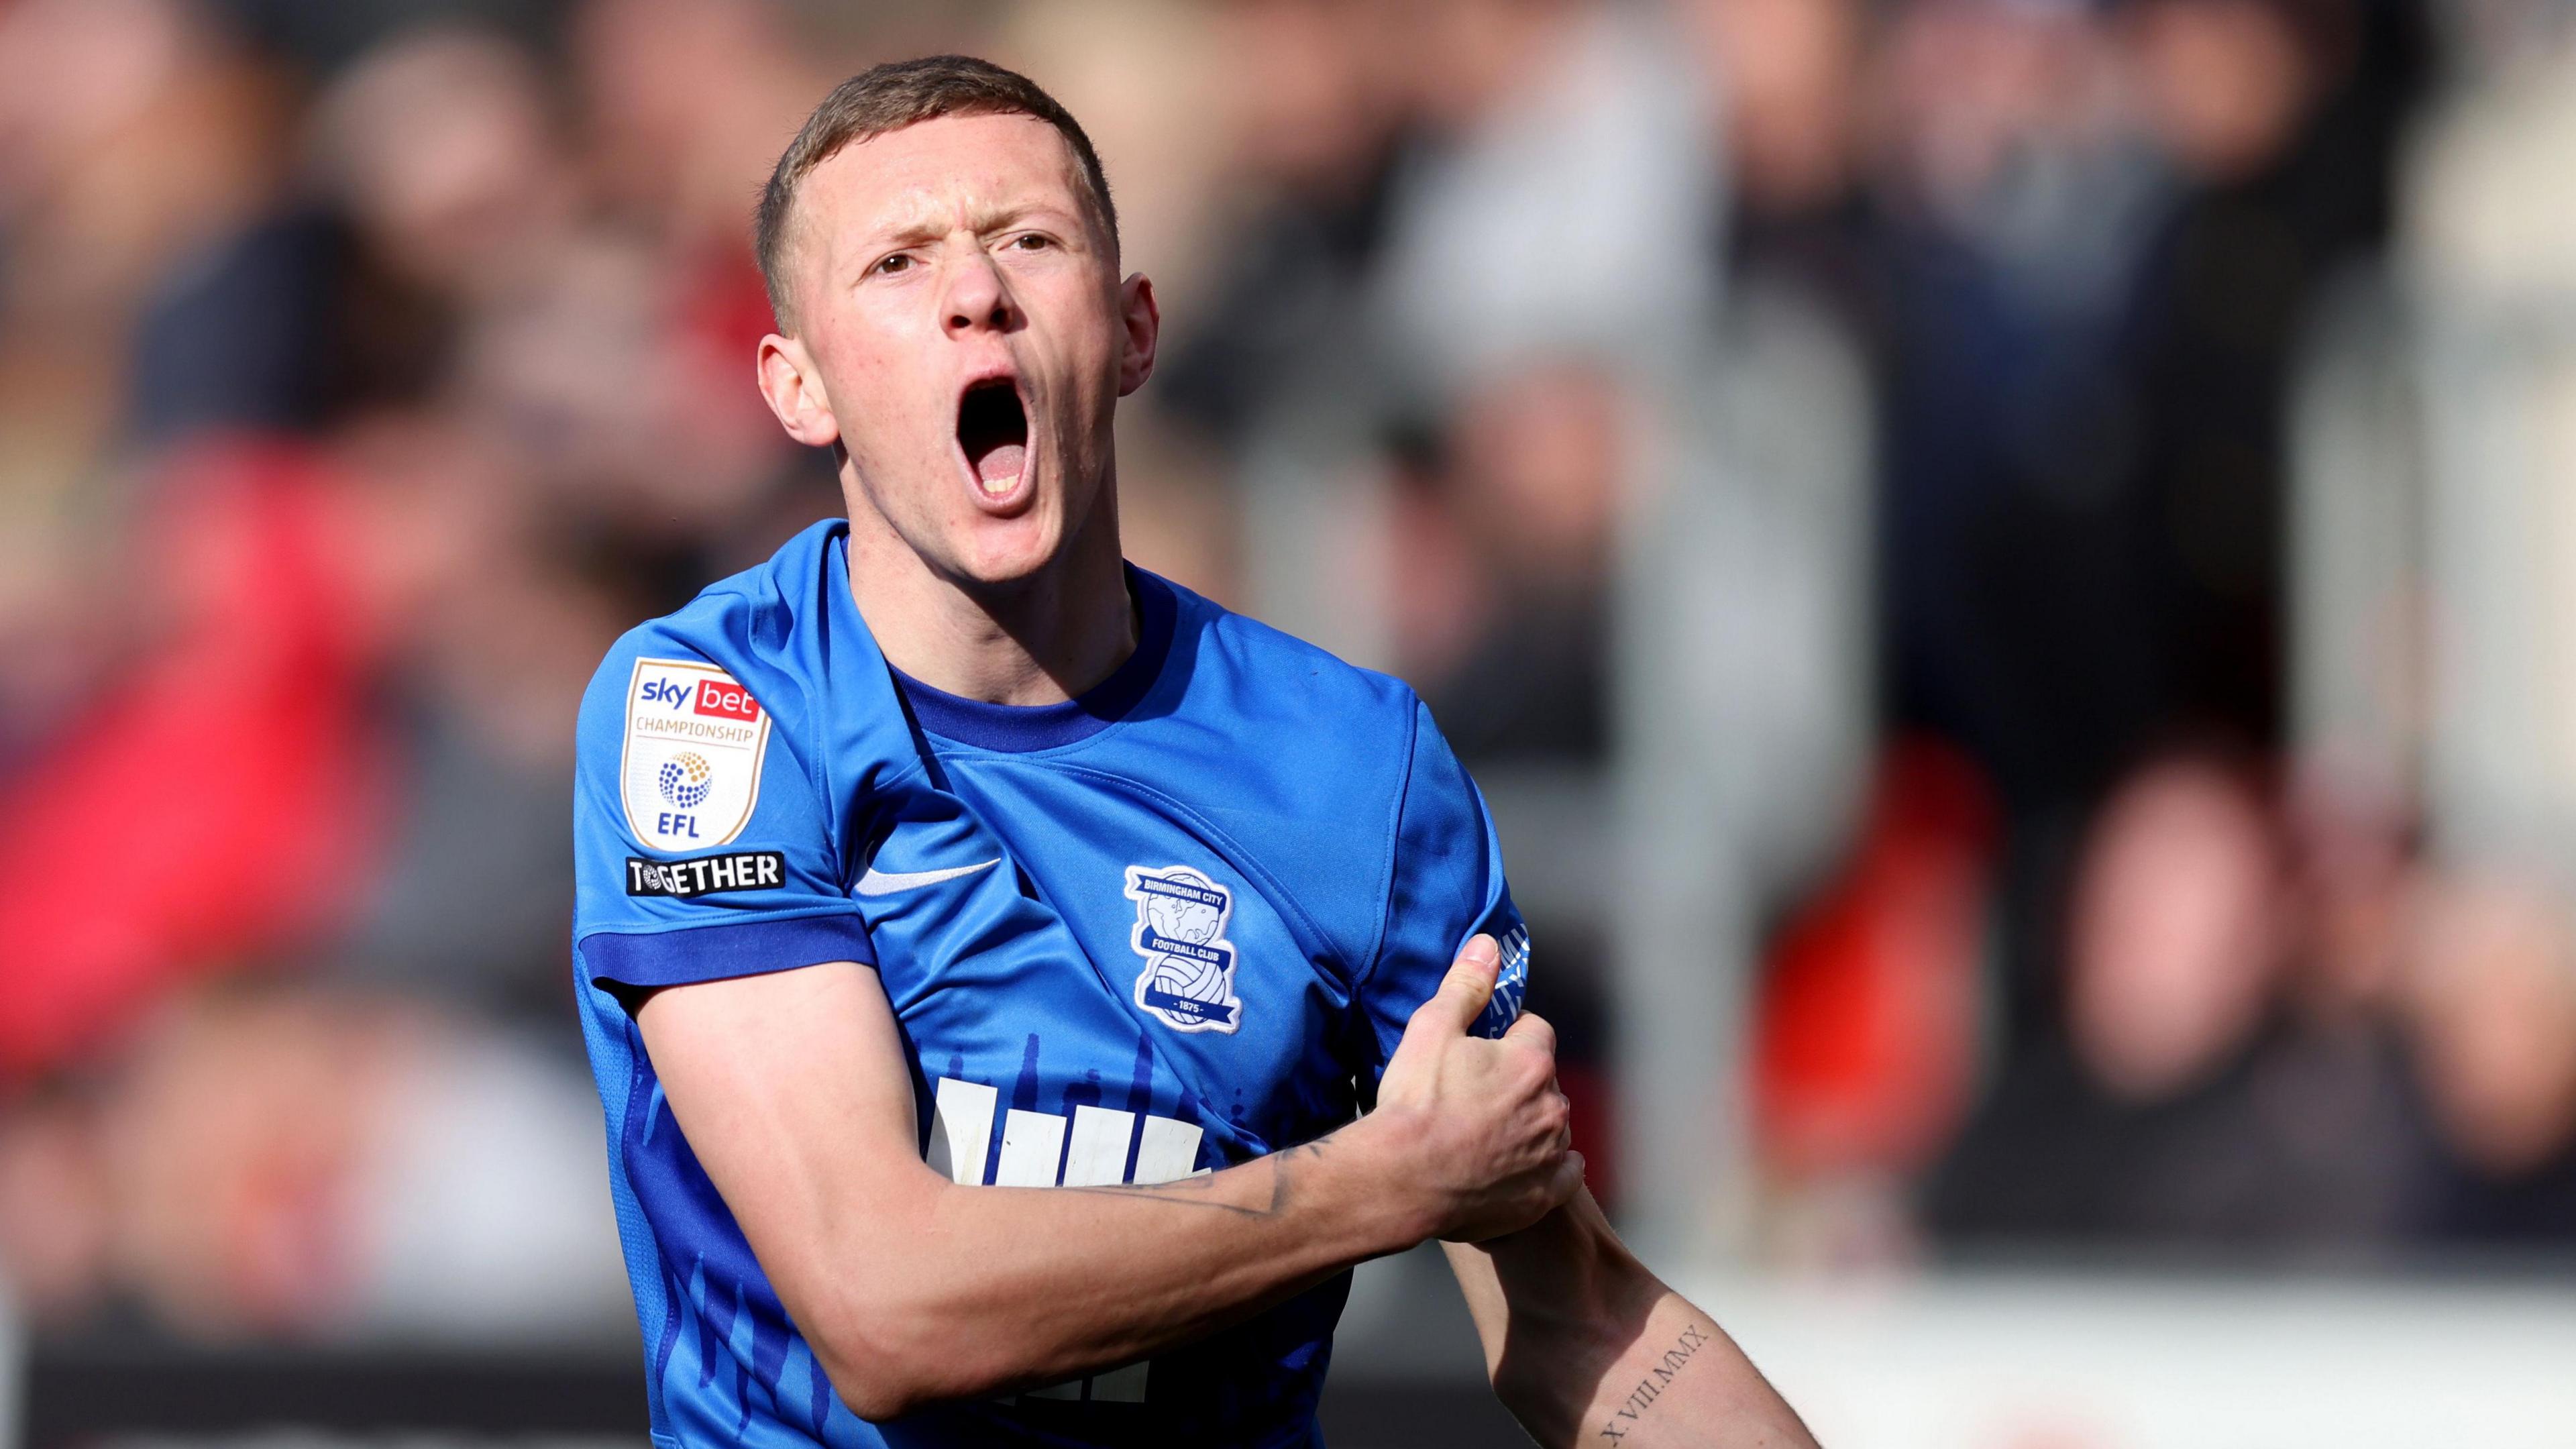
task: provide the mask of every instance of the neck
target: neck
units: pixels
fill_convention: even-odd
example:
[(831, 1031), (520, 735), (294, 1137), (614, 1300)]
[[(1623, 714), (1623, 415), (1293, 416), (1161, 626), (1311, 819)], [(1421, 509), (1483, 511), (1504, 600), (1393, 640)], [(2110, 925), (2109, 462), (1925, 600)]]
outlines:
[(1108, 678), (1138, 646), (1139, 626), (1125, 580), (1114, 514), (1104, 497), (1086, 522), (1047, 565), (1029, 577), (998, 587), (961, 582), (935, 569), (863, 502), (851, 509), (849, 574), (854, 602), (889, 664), (918, 681), (963, 698), (1008, 705), (1050, 705), (1073, 698)]

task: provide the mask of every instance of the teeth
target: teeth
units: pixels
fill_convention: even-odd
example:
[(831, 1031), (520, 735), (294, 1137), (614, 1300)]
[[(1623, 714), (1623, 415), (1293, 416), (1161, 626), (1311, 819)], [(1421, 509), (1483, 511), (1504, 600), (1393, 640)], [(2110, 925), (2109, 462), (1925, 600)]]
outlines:
[(977, 478), (978, 488), (987, 496), (997, 498), (1007, 495), (1019, 482), (1020, 476), (1017, 472), (997, 478)]

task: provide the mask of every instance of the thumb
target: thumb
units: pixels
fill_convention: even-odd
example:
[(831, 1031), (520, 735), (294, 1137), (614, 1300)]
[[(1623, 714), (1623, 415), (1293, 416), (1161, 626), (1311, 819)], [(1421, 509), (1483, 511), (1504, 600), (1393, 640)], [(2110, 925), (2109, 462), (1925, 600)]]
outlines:
[(1436, 991), (1413, 1015), (1407, 1029), (1408, 1036), (1416, 1032), (1431, 1032), (1460, 1037), (1477, 1020), (1491, 999), (1499, 972), (1500, 951), (1494, 937), (1481, 933), (1471, 938), (1462, 948)]

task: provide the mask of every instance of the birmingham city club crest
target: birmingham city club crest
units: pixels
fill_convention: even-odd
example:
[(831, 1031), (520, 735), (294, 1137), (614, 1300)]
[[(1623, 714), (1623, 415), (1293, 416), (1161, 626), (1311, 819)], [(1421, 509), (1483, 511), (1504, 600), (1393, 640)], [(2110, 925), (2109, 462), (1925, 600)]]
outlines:
[(1237, 952), (1223, 934), (1231, 914), (1231, 891), (1196, 871), (1178, 866), (1159, 868), (1128, 866), (1124, 896), (1138, 904), (1138, 918), (1131, 937), (1132, 947), (1146, 963), (1135, 984), (1136, 1005), (1177, 1031), (1237, 1031), (1242, 1005), (1233, 990)]

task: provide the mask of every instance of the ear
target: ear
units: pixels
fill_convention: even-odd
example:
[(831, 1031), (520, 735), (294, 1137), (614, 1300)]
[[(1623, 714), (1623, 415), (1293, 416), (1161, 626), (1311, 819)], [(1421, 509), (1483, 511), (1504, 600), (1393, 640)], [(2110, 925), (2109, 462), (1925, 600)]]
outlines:
[(1118, 395), (1126, 396), (1141, 388), (1152, 374), (1159, 337), (1159, 308), (1150, 280), (1140, 272), (1127, 278), (1120, 288), (1121, 317), (1123, 329)]
[(790, 438), (806, 446), (823, 447), (836, 443), (840, 436), (837, 419), (813, 361), (801, 341), (773, 333), (761, 338), (756, 361), (757, 381), (766, 402)]

